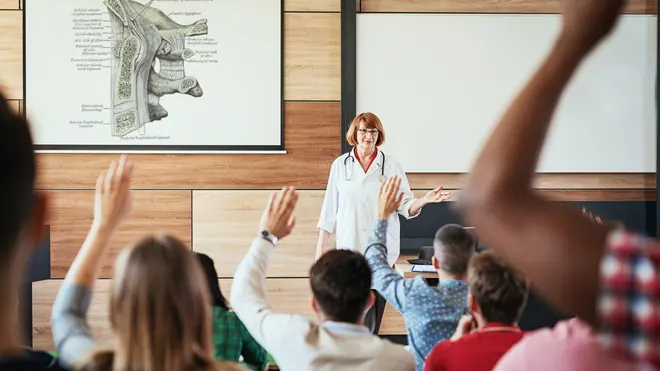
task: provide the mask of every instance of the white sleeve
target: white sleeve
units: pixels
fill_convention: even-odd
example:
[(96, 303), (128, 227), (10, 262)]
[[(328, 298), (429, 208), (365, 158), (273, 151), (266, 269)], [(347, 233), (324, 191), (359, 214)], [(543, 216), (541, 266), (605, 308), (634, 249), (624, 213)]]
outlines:
[(339, 195), (337, 187), (338, 176), (340, 172), (338, 168), (341, 166), (340, 161), (334, 161), (331, 167), (328, 181), (324, 200), (317, 227), (326, 231), (331, 234), (334, 232), (338, 209), (338, 203)]
[(401, 166), (397, 162), (393, 162), (393, 172), (392, 176), (397, 175), (401, 180), (400, 191), (403, 192), (403, 198), (401, 203), (397, 211), (401, 215), (407, 219), (411, 219), (417, 217), (422, 212), (420, 211), (415, 215), (411, 216), (409, 212), (410, 208), (415, 200), (415, 196), (410, 187), (406, 174)]
[(279, 313), (272, 310), (266, 300), (266, 271), (270, 257), (274, 249), (273, 245), (258, 236), (253, 241), (247, 253), (237, 267), (234, 276), (230, 292), (230, 304), (235, 313), (255, 340), (270, 352), (275, 358), (287, 352), (286, 345), (292, 334), (306, 334), (311, 326), (311, 322), (303, 316), (290, 314)]

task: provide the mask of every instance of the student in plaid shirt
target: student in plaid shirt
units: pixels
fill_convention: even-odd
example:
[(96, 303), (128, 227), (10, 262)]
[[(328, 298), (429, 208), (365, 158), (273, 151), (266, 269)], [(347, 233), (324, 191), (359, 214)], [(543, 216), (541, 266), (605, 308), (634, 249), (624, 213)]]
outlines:
[(621, 0), (572, 0), (562, 2), (563, 12), (558, 35), (537, 70), (515, 98), (486, 142), (474, 165), (459, 202), (467, 224), (475, 226), (481, 240), (491, 249), (495, 250), (532, 281), (535, 288), (560, 310), (575, 315), (593, 327), (600, 334), (601, 346), (639, 365), (660, 367), (660, 285), (658, 273), (659, 244), (613, 226), (595, 222), (568, 205), (547, 200), (534, 190), (533, 177), (553, 115), (563, 92), (581, 63), (614, 29), (625, 2)]
[(252, 337), (243, 324), (233, 311), (230, 311), (227, 301), (222, 294), (217, 279), (218, 275), (215, 269), (213, 260), (205, 254), (197, 253), (196, 254), (206, 276), (214, 305), (213, 310), (213, 333), (214, 353), (216, 360), (224, 360), (237, 362), (241, 360), (251, 367), (253, 370), (266, 370), (268, 367), (268, 356), (266, 350)]

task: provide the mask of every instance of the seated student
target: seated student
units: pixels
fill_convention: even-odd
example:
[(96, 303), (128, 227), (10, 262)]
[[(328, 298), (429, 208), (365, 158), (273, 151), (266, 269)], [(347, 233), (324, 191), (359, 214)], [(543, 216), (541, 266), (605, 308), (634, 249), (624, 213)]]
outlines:
[(406, 325), (410, 347), (416, 359), (417, 370), (421, 370), (426, 357), (435, 344), (450, 337), (454, 332), (461, 316), (467, 313), (467, 283), (465, 279), (469, 260), (476, 250), (476, 240), (469, 231), (458, 225), (446, 225), (439, 229), (435, 237), (434, 246), (435, 252), (431, 262), (438, 273), (439, 283), (437, 287), (430, 287), (422, 276), (406, 280), (389, 265), (387, 259), (386, 234), (389, 215), (395, 211), (398, 204), (388, 203), (392, 195), (385, 192), (397, 192), (401, 179), (393, 176), (382, 186), (378, 208), (378, 219), (375, 223), (365, 252), (365, 256), (373, 273), (373, 287), (395, 308), (402, 314)]
[(292, 188), (288, 187), (272, 195), (261, 219), (261, 234), (257, 237), (236, 270), (231, 291), (230, 302), (234, 310), (250, 332), (267, 350), (274, 358), (279, 367), (284, 370), (326, 371), (335, 370), (414, 370), (415, 365), (413, 356), (402, 347), (373, 335), (364, 324), (365, 313), (374, 301), (374, 295), (371, 291), (371, 272), (364, 257), (359, 253), (348, 250), (331, 250), (320, 257), (310, 269), (310, 283), (313, 296), (310, 304), (319, 317), (319, 323), (301, 315), (278, 313), (272, 310), (266, 301), (265, 276), (270, 256), (277, 248), (277, 242), (291, 233), (295, 223), (292, 216), (298, 196)]
[(526, 334), (524, 338), (516, 344), (505, 354), (501, 358), (493, 371), (525, 371), (529, 370), (540, 371), (589, 371), (596, 370), (619, 371), (642, 371), (642, 368), (635, 368), (633, 364), (618, 358), (609, 353), (599, 344), (599, 340), (591, 327), (581, 320), (575, 318), (558, 322), (553, 328), (541, 329)]
[(58, 293), (53, 307), (51, 320), (54, 340), (62, 365), (84, 371), (138, 370), (143, 371), (232, 371), (242, 369), (237, 363), (216, 361), (213, 357), (211, 302), (201, 269), (189, 247), (176, 238), (168, 235), (148, 235), (122, 250), (114, 265), (113, 281), (110, 290), (109, 316), (114, 338), (108, 349), (101, 348), (89, 329), (87, 317), (99, 271), (114, 233), (131, 210), (130, 182), (132, 165), (123, 155), (119, 163), (113, 162), (109, 169), (99, 177), (96, 186), (93, 223), (83, 245), (72, 264)]
[(491, 371), (500, 358), (504, 354), (524, 336), (517, 324), (525, 305), (528, 294), (528, 286), (523, 278), (490, 251), (486, 251), (472, 257), (468, 270), (469, 295), (468, 299), (471, 315), (463, 316), (455, 333), (449, 341), (442, 341), (435, 346), (428, 356), (423, 371)]
[(2, 208), (0, 220), (0, 335), (0, 371), (22, 370), (27, 371), (42, 371), (59, 369), (59, 365), (46, 353), (34, 351), (23, 346), (17, 305), (20, 283), (30, 259), (43, 237), (47, 204), (45, 194), (35, 192), (36, 165), (31, 132), (25, 119), (13, 110), (8, 104), (4, 96), (0, 92), (0, 204)]
[(242, 356), (244, 362), (256, 370), (263, 370), (268, 368), (268, 356), (266, 350), (253, 338), (233, 311), (231, 311), (227, 302), (220, 289), (217, 272), (214, 266), (214, 262), (208, 255), (201, 253), (195, 253), (204, 272), (209, 288), (213, 305), (213, 335), (214, 355), (217, 360), (224, 360), (238, 362)]
[[(634, 362), (660, 367), (660, 328), (657, 317), (660, 306), (660, 245), (657, 239), (650, 239), (614, 226), (594, 222), (569, 205), (544, 198), (534, 188), (535, 171), (555, 113), (564, 92), (584, 61), (605, 41), (615, 28), (626, 3), (622, 0), (574, 0), (562, 2), (563, 9), (557, 33), (546, 55), (505, 111), (476, 158), (459, 202), (465, 219), (479, 230), (479, 238), (532, 281), (536, 290), (551, 304), (564, 313), (580, 318), (595, 328), (602, 347)], [(620, 130), (627, 130), (624, 122)]]

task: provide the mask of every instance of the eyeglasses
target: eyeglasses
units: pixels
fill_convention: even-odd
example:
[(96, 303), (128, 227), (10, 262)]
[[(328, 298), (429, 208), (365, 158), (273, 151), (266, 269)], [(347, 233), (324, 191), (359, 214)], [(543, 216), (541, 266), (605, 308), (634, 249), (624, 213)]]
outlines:
[(375, 136), (379, 134), (379, 131), (376, 129), (366, 130), (368, 129), (358, 129), (358, 132), (363, 135), (370, 134), (373, 136)]

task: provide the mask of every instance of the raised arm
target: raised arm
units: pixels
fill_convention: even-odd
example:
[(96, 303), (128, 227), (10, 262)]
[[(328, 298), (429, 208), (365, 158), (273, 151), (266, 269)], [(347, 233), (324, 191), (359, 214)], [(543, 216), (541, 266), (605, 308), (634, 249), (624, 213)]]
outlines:
[(96, 186), (93, 224), (80, 250), (67, 274), (66, 278), (55, 300), (51, 318), (54, 340), (57, 349), (60, 362), (66, 367), (73, 367), (79, 361), (85, 358), (95, 348), (95, 341), (87, 325), (87, 313), (91, 302), (93, 289), (108, 244), (115, 230), (130, 211), (131, 202), (130, 187), (132, 165), (123, 155), (119, 162), (113, 161), (108, 170), (98, 178)]
[[(297, 316), (286, 314), (276, 313), (271, 309), (266, 300), (266, 272), (270, 256), (275, 248), (271, 242), (260, 236), (255, 238), (249, 250), (236, 269), (230, 293), (230, 303), (235, 313), (243, 323), (252, 336), (272, 354), (276, 357), (279, 350), (286, 346), (286, 338), (296, 326), (305, 325), (305, 321)], [(292, 215), (299, 195), (291, 187), (287, 187), (281, 191), (272, 194), (261, 220), (261, 231), (268, 231), (278, 239), (282, 239), (290, 234), (295, 224), (295, 220)]]
[(401, 178), (394, 176), (381, 185), (380, 189), (378, 211), (378, 218), (374, 223), (365, 253), (365, 256), (372, 271), (372, 283), (374, 288), (396, 309), (403, 314), (407, 309), (406, 293), (412, 288), (412, 280), (405, 279), (392, 268), (388, 263), (386, 241), (387, 237), (388, 219), (391, 214), (396, 211), (405, 196), (403, 192), (398, 191), (400, 188)]
[(460, 206), (468, 222), (475, 227), (480, 238), (488, 247), (497, 251), (531, 280), (540, 293), (562, 310), (595, 323), (595, 307), (598, 282), (598, 268), (606, 237), (610, 228), (593, 222), (582, 215), (580, 211), (559, 203), (546, 200), (533, 190), (532, 180), (551, 120), (562, 93), (580, 64), (613, 28), (623, 4), (623, 0), (572, 0), (563, 2), (564, 7), (562, 28), (549, 53), (507, 110), (486, 142), (474, 165), (460, 200)]

